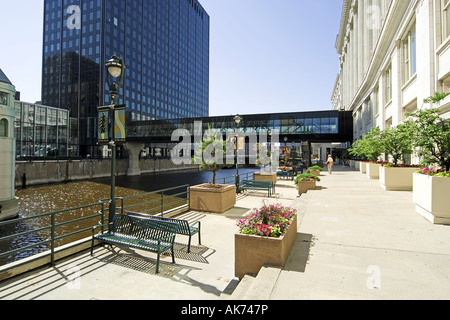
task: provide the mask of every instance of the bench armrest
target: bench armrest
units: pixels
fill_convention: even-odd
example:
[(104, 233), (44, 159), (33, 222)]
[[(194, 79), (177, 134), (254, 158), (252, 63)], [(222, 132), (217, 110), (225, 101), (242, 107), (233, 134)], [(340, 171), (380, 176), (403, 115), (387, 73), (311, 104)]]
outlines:
[(174, 238), (175, 238), (176, 234), (171, 234), (167, 236), (162, 238), (158, 239), (158, 244), (167, 240), (172, 240), (169, 242), (173, 242)]
[(198, 225), (198, 230), (200, 231), (201, 224), (200, 221), (198, 221), (194, 222), (194, 223), (189, 225), (189, 228), (194, 227), (196, 225)]
[(98, 228), (107, 226), (112, 225), (112, 222), (107, 224), (101, 224), (99, 221), (99, 224), (93, 227), (92, 228), (92, 236), (94, 236), (95, 232), (96, 229)]

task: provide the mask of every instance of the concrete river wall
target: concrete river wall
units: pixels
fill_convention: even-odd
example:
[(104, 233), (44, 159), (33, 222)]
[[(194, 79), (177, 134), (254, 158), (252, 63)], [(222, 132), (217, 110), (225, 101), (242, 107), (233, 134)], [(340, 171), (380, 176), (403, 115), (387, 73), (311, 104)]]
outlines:
[[(26, 162), (16, 162), (15, 183), (16, 188), (34, 185), (53, 183), (58, 183), (108, 177), (111, 175), (111, 159), (87, 159), (85, 160), (40, 161)], [(197, 169), (199, 166), (187, 165), (176, 165), (169, 159), (141, 159), (139, 165), (142, 173), (151, 173), (171, 171)], [(118, 159), (116, 167), (116, 176), (122, 176), (127, 175), (127, 171), (129, 167), (129, 163), (128, 159)]]

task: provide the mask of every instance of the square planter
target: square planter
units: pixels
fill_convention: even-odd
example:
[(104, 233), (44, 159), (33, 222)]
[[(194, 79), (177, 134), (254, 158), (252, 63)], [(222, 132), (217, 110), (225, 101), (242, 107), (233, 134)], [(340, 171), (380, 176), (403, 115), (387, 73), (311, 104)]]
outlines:
[(366, 163), (367, 165), (367, 162), (361, 161), (359, 167), (359, 169), (362, 174), (366, 174), (367, 167)]
[(366, 163), (366, 173), (370, 179), (379, 179), (379, 169), (381, 165), (376, 163)]
[(253, 175), (253, 180), (258, 181), (270, 181), (274, 183), (274, 186), (277, 182), (277, 175), (276, 173), (268, 172), (254, 172)]
[(443, 224), (450, 225), (450, 207), (448, 198), (450, 194), (450, 178), (431, 176), (417, 173), (413, 173), (413, 200), (416, 205), (416, 212), (421, 215), (434, 224)]
[(314, 190), (316, 187), (316, 181), (298, 181), (298, 194), (300, 195), (307, 192), (309, 190)]
[(234, 207), (236, 203), (236, 185), (219, 185), (203, 184), (199, 185), (190, 187), (190, 206), (191, 210), (204, 212), (219, 213), (223, 213), (228, 210)]
[(292, 219), (291, 224), (284, 235), (279, 238), (272, 238), (259, 236), (239, 234), (239, 233), (235, 234), (235, 276), (241, 279), (247, 274), (258, 274), (261, 268), (265, 265), (284, 266), (286, 262), (295, 240), (297, 232), (297, 214)]
[(321, 175), (321, 171), (315, 170), (310, 170), (310, 174), (312, 175), (319, 176)]
[(379, 172), (380, 184), (384, 190), (407, 191), (413, 191), (413, 175), (418, 168), (400, 167), (386, 167), (380, 166)]

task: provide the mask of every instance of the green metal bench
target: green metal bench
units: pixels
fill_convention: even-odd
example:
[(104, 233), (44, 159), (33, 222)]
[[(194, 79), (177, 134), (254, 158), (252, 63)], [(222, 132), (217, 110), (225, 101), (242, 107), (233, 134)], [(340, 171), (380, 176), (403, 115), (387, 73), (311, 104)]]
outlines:
[(93, 255), (94, 240), (98, 240), (105, 243), (113, 245), (122, 245), (155, 253), (157, 253), (156, 273), (159, 273), (159, 262), (161, 253), (171, 250), (172, 259), (172, 263), (175, 263), (173, 247), (176, 234), (178, 228), (178, 224), (172, 222), (147, 219), (120, 214), (115, 214), (112, 221), (109, 225), (109, 230), (105, 233), (100, 233), (95, 236), (95, 228), (107, 226), (105, 225), (100, 225), (93, 227), (92, 234), (91, 255)]
[(262, 181), (248, 180), (244, 180), (240, 182), (239, 187), (242, 190), (266, 190), (268, 191), (268, 195), (270, 198), (272, 194), (275, 193), (275, 185), (270, 181)]
[(192, 236), (198, 233), (198, 241), (201, 246), (201, 237), (200, 230), (201, 226), (200, 221), (195, 222), (192, 224), (189, 223), (189, 221), (180, 219), (163, 217), (159, 216), (152, 216), (139, 213), (132, 212), (126, 211), (125, 213), (133, 216), (137, 216), (146, 219), (151, 219), (155, 220), (172, 222), (178, 224), (177, 234), (184, 235), (189, 237), (188, 249), (188, 253), (190, 253), (191, 244), (191, 240)]

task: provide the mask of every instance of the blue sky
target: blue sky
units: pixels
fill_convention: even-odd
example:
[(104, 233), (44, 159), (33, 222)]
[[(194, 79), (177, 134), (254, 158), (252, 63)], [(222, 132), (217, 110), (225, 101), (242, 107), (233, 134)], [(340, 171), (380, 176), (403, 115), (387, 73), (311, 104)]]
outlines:
[[(210, 88), (210, 115), (218, 115), (325, 110), (331, 109), (331, 95), (339, 69), (338, 56), (334, 47), (340, 24), (343, 0), (199, 0), (211, 17)], [(8, 13), (2, 15), (2, 27), (7, 26), (2, 32), (2, 50), (0, 50), (0, 66), (21, 93), (22, 100), (32, 102), (40, 100), (41, 82), (43, 8), (43, 0), (0, 0), (0, 8)]]

